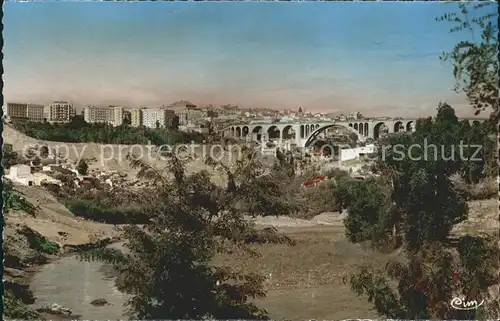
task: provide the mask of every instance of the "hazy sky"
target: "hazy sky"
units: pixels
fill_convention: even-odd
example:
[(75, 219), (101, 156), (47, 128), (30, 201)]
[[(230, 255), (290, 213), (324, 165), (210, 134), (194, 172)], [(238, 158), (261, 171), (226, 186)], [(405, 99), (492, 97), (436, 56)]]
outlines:
[(183, 99), (199, 104), (238, 104), (243, 107), (294, 108), (301, 106), (306, 110), (348, 112), (357, 110), (369, 115), (420, 116), (434, 114), (439, 101), (448, 101), (464, 116), (471, 114), (465, 99), (451, 91), (454, 83), (451, 66), (439, 61), (438, 56), (444, 50), (452, 49), (457, 40), (467, 36), (463, 34), (449, 34), (449, 24), (436, 22), (435, 18), (443, 13), (455, 10), (457, 4), (437, 3), (318, 3), (307, 2), (283, 3), (145, 2), (29, 3), (9, 2), (4, 4), (4, 96), (7, 101), (36, 101), (44, 103), (54, 100), (68, 100), (78, 105), (95, 104), (123, 104), (130, 107), (167, 103)]

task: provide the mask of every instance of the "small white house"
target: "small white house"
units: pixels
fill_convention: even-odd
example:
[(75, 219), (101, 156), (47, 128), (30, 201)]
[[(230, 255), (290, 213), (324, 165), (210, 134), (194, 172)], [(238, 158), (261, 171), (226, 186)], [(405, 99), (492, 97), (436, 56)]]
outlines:
[(358, 159), (361, 155), (365, 155), (370, 154), (375, 152), (375, 147), (374, 143), (369, 145), (364, 146), (366, 147), (359, 147), (347, 149), (341, 149), (340, 152), (340, 161), (344, 161)]
[(9, 174), (5, 177), (11, 180), (15, 183), (24, 184), (22, 185), (29, 186), (34, 186), (35, 184), (35, 178), (33, 174), (31, 172), (31, 167), (27, 165), (15, 165), (10, 168)]

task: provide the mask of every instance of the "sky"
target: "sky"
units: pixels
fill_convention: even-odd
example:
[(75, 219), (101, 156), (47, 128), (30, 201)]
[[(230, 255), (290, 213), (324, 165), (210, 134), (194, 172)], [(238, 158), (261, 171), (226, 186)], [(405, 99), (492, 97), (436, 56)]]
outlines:
[(196, 104), (235, 104), (247, 108), (303, 109), (307, 111), (347, 113), (357, 111), (369, 116), (434, 116), (439, 101), (448, 101), (463, 117), (472, 115), (472, 109), (464, 97), (453, 92), (452, 66), (439, 60), (440, 52), (451, 50), (457, 41), (469, 35), (449, 33), (450, 24), (435, 21), (436, 17), (456, 9), (456, 3), (386, 3), (240, 2), (236, 3), (196, 2), (6, 2), (4, 6), (4, 101), (47, 103), (56, 100), (67, 100), (78, 106), (117, 104), (132, 107), (168, 104), (178, 100), (188, 100)]

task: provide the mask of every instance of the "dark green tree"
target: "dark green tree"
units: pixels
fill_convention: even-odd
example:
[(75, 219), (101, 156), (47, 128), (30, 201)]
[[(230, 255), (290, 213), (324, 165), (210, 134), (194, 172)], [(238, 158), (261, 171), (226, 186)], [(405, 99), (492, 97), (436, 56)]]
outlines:
[(87, 175), (88, 173), (88, 167), (89, 167), (87, 163), (84, 159), (82, 159), (78, 162), (77, 166), (77, 170), (80, 175)]
[[(468, 131), (464, 123), (459, 123), (453, 109), (448, 104), (441, 104), (435, 119), (420, 120), (417, 124), (417, 131), (413, 134), (394, 135), (381, 142), (378, 149), (379, 156), (375, 169), (380, 176), (379, 185), (371, 182), (346, 182), (339, 195), (349, 212), (345, 222), (347, 234), (352, 242), (370, 241), (374, 246), (385, 249), (397, 249), (406, 256), (404, 262), (389, 261), (384, 269), (365, 267), (345, 278), (357, 293), (367, 295), (379, 313), (389, 318), (420, 319), (443, 318), (467, 319), (477, 317), (471, 312), (451, 309), (449, 302), (456, 293), (470, 294), (479, 299), (487, 297), (488, 287), (498, 283), (498, 246), (492, 247), (492, 238), (462, 238), (458, 247), (450, 244), (450, 234), (454, 225), (467, 219), (468, 207), (464, 199), (455, 189), (449, 178), (453, 173), (460, 173), (466, 165), (458, 155), (451, 157), (456, 150), (461, 133), (466, 136), (471, 135), (472, 129)], [(484, 255), (484, 262), (478, 263), (476, 250), (465, 252), (464, 248), (481, 250)], [(468, 263), (475, 258), (474, 263)]]
[(453, 66), (453, 73), (456, 79), (456, 91), (465, 93), (478, 114), (482, 111), (487, 110), (491, 112), (491, 117), (496, 125), (499, 120), (499, 86), (498, 41), (498, 4), (494, 2), (487, 2), (467, 3), (463, 2), (458, 4), (458, 12), (451, 12), (437, 18), (438, 21), (445, 21), (455, 25), (449, 32), (469, 32), (463, 36), (466, 40), (458, 42), (451, 52), (444, 53), (440, 59), (451, 62)]
[(40, 157), (45, 158), (47, 158), (49, 155), (49, 150), (48, 146), (44, 145), (40, 147), (39, 152)]
[(10, 144), (4, 144), (2, 148), (3, 152), (2, 159), (2, 166), (6, 169), (7, 169), (14, 165), (21, 163), (18, 153), (13, 151), (13, 146)]
[(279, 198), (281, 186), (272, 176), (259, 176), (261, 168), (250, 153), (238, 161), (237, 166), (231, 170), (222, 164), (206, 160), (228, 176), (228, 186), (221, 187), (212, 183), (206, 171), (186, 176), (184, 163), (171, 154), (168, 168), (163, 170), (148, 166), (140, 161), (132, 161), (132, 166), (139, 168), (139, 176), (147, 178), (158, 184), (156, 189), (142, 195), (149, 207), (146, 212), (152, 222), (143, 226), (129, 226), (124, 229), (125, 247), (131, 252), (127, 254), (111, 249), (101, 249), (81, 254), (84, 259), (98, 259), (112, 264), (119, 276), (117, 280), (118, 289), (132, 296), (127, 303), (129, 314), (136, 318), (149, 319), (200, 319), (207, 318), (230, 319), (266, 319), (266, 312), (256, 307), (249, 299), (264, 296), (263, 285), (264, 277), (257, 275), (236, 273), (229, 267), (214, 266), (212, 259), (216, 253), (226, 251), (236, 246), (252, 252), (248, 246), (252, 243), (273, 242), (292, 243), (289, 239), (276, 233), (274, 229), (257, 230), (243, 215), (273, 215), (287, 213), (286, 201)]

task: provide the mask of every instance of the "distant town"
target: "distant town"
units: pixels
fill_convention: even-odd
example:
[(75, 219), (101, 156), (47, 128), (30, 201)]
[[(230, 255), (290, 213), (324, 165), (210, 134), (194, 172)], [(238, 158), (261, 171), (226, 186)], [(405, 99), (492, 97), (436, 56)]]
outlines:
[[(250, 109), (240, 108), (239, 106), (230, 104), (217, 106), (209, 105), (198, 106), (188, 101), (181, 100), (168, 105), (151, 108), (146, 107), (136, 108), (126, 108), (119, 106), (88, 106), (83, 108), (81, 115), (87, 123), (106, 123), (116, 127), (125, 124), (133, 127), (162, 128), (176, 128), (181, 131), (191, 131), (203, 133), (208, 132), (207, 124), (211, 121), (217, 128), (222, 128), (236, 122), (287, 122), (301, 120), (330, 121), (335, 120), (341, 121), (367, 119), (360, 113), (356, 112), (347, 114), (315, 113), (304, 110), (300, 107), (296, 110)], [(28, 121), (32, 122), (69, 123), (73, 117), (79, 114), (72, 103), (64, 101), (55, 101), (47, 105), (32, 103), (19, 103), (9, 102), (3, 108), (4, 117), (7, 121), (18, 122)], [(381, 117), (380, 120), (389, 119), (389, 117)]]

